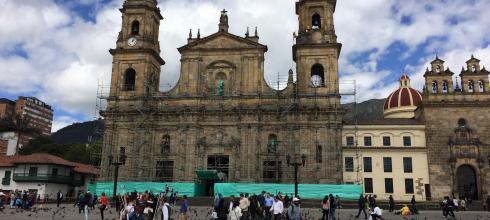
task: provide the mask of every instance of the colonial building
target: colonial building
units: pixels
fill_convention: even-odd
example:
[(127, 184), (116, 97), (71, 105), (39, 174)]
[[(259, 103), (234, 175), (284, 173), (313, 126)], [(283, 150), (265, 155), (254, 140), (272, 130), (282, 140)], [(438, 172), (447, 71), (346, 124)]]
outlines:
[(363, 184), (365, 194), (375, 194), (381, 199), (387, 199), (392, 194), (396, 200), (409, 200), (415, 195), (417, 200), (424, 200), (431, 197), (427, 159), (427, 149), (424, 124), (415, 118), (414, 112), (421, 103), (422, 99), (421, 93), (410, 87), (410, 79), (405, 75), (400, 78), (400, 88), (389, 95), (384, 104), (384, 118), (373, 120), (358, 120), (344, 125), (342, 137), (344, 165), (344, 183), (354, 183)]
[[(296, 12), (299, 17), (299, 26), (293, 52), (296, 69), (297, 80), (293, 82), (293, 70), (289, 71), (288, 87), (279, 91), (270, 88), (264, 80), (264, 55), (267, 51), (267, 46), (261, 44), (257, 31), (240, 36), (229, 32), (229, 15), (226, 10), (222, 10), (216, 33), (203, 37), (198, 31), (197, 36), (189, 34), (188, 43), (178, 49), (181, 55), (181, 69), (179, 83), (168, 92), (159, 92), (160, 72), (161, 66), (165, 63), (161, 57), (158, 37), (160, 22), (163, 18), (155, 0), (126, 0), (122, 8), (122, 28), (118, 38), (116, 48), (109, 51), (113, 56), (113, 66), (111, 86), (107, 109), (102, 112), (106, 122), (102, 163), (102, 180), (110, 180), (114, 170), (109, 164), (108, 156), (118, 154), (122, 149), (128, 157), (120, 172), (120, 180), (171, 181), (200, 181), (198, 175), (200, 170), (218, 170), (225, 180), (235, 182), (292, 182), (293, 168), (286, 165), (287, 154), (294, 160), (305, 159), (306, 165), (301, 170), (300, 177), (304, 183), (342, 183), (341, 131), (343, 111), (340, 104), (338, 73), (338, 62), (341, 46), (337, 41), (333, 20), (336, 5), (336, 1), (299, 0), (296, 4)], [(214, 180), (208, 180), (210, 187)]]
[(472, 56), (466, 63), (459, 76), (460, 81), (453, 82), (454, 73), (444, 66), (444, 61), (438, 58), (433, 61), (425, 74), (425, 87), (422, 104), (417, 113), (426, 125), (426, 133), (428, 146), (429, 168), (430, 179), (433, 196), (439, 198), (449, 195), (479, 199), (486, 196), (490, 189), (490, 99), (489, 72), (480, 65), (480, 61)]
[(41, 199), (45, 198), (46, 194), (50, 198), (55, 198), (58, 191), (61, 190), (64, 195), (74, 196), (80, 189), (87, 190), (88, 184), (95, 180), (99, 172), (94, 166), (71, 162), (50, 154), (38, 153), (39, 154), (11, 156), (0, 156), (0, 179), (1, 177), (0, 191), (12, 191), (16, 190), (36, 192), (40, 195)]

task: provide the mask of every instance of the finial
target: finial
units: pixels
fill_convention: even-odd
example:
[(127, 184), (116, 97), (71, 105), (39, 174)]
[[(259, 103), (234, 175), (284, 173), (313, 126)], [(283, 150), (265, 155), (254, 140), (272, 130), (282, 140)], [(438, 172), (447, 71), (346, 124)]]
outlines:
[(190, 29), (189, 34), (189, 39), (192, 39), (192, 29)]
[(426, 68), (426, 72), (429, 72), (429, 68), (427, 66)]
[(200, 29), (198, 29), (197, 38), (200, 39)]
[(258, 37), (258, 33), (257, 26), (255, 28), (255, 37)]
[(297, 36), (296, 32), (293, 32), (293, 37), (294, 39), (298, 37)]
[(474, 54), (472, 54), (471, 57), (471, 59), (474, 59)]
[(226, 9), (222, 9), (224, 10), (220, 12), (224, 15), (228, 13), (227, 12)]
[(249, 27), (247, 27), (247, 32), (246, 30), (245, 37), (248, 38), (249, 36)]
[(439, 59), (437, 50), (436, 52), (436, 60), (438, 60)]

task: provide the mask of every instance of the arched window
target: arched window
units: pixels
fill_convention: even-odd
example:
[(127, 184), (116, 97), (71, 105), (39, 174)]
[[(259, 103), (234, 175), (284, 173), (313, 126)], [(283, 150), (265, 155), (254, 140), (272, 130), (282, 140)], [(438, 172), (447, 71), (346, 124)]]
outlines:
[(312, 17), (312, 28), (315, 29), (320, 29), (321, 25), (321, 16), (317, 13), (315, 13)]
[(136, 73), (134, 69), (130, 68), (125, 71), (124, 78), (123, 90), (128, 91), (134, 91), (135, 89), (135, 83)]
[(162, 140), (160, 148), (160, 153), (162, 154), (166, 154), (170, 153), (170, 136), (168, 135), (164, 135), (162, 138)]
[(477, 70), (476, 65), (472, 65), (471, 70), (472, 68), (472, 72), (477, 72)]
[(484, 84), (483, 80), (479, 80), (478, 83), (479, 88), (479, 92), (481, 93), (485, 92)]
[(131, 34), (134, 35), (138, 35), (139, 33), (139, 31), (140, 23), (136, 20), (132, 22), (131, 29)]
[(438, 92), (438, 85), (437, 81), (433, 81), (432, 84), (432, 93), (434, 93), (434, 94)]
[(442, 92), (444, 93), (448, 93), (448, 82), (445, 80), (444, 79), (442, 86)]
[(469, 80), (468, 83), (468, 91), (469, 93), (473, 93), (474, 91), (474, 82), (471, 80)]
[(316, 64), (312, 66), (311, 71), (311, 86), (315, 88), (319, 87), (323, 87), (325, 86), (324, 75), (324, 69), (322, 65), (320, 64)]
[(271, 153), (276, 153), (277, 151), (278, 143), (277, 136), (274, 134), (270, 134), (268, 139), (268, 143), (267, 148), (268, 146), (268, 152)]

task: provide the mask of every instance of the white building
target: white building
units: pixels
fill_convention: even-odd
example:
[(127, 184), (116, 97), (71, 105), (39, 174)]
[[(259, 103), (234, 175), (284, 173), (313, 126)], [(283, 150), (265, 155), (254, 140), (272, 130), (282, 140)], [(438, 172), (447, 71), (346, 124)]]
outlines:
[[(16, 149), (18, 141), (18, 137), (16, 133), (14, 132), (0, 132), (0, 147), (2, 150), (3, 148), (5, 152), (0, 152), (3, 155), (11, 156), (16, 154)], [(21, 147), (20, 145), (19, 148)]]
[(1, 180), (0, 191), (26, 190), (36, 192), (44, 199), (46, 195), (50, 198), (55, 198), (56, 194), (59, 190), (67, 196), (74, 195), (81, 189), (83, 190), (87, 189), (89, 183), (96, 179), (99, 171), (94, 167), (89, 165), (71, 162), (49, 154), (40, 153), (38, 154), (0, 157), (0, 176)]
[(356, 183), (364, 185), (364, 193), (377, 195), (379, 199), (386, 200), (392, 194), (397, 201), (408, 201), (415, 195), (417, 200), (425, 200), (431, 197), (428, 169), (427, 150), (425, 131), (425, 125), (420, 121), (416, 120), (414, 112), (422, 100), (420, 93), (410, 87), (410, 81), (407, 75), (400, 78), (400, 88), (392, 93), (386, 100), (384, 108), (384, 118), (375, 120), (361, 120), (356, 123), (350, 123), (343, 126), (343, 158), (344, 164), (343, 177), (345, 183)]

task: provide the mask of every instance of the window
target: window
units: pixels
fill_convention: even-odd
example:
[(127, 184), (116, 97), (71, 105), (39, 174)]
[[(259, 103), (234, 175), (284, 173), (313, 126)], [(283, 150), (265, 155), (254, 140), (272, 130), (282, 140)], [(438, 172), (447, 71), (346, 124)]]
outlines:
[(409, 178), (411, 179), (405, 179), (405, 193), (408, 194), (414, 194), (414, 186), (413, 179)]
[(469, 82), (468, 80), (468, 91), (469, 93), (473, 93), (474, 91), (474, 82), (470, 80)]
[(370, 157), (364, 157), (363, 160), (364, 172), (372, 172), (372, 158)]
[(393, 185), (393, 179), (391, 178), (385, 178), (385, 193), (392, 193), (394, 192)]
[(441, 68), (438, 64), (436, 67), (436, 73), (440, 73), (441, 72)]
[(364, 178), (364, 190), (365, 192), (363, 193), (373, 193), (373, 179), (371, 178)]
[(131, 30), (131, 34), (134, 35), (138, 35), (139, 33), (139, 26), (140, 26), (139, 22), (135, 20), (135, 21), (132, 22)]
[(472, 65), (471, 70), (472, 68), (472, 72), (477, 72), (477, 68), (476, 65)]
[(412, 163), (412, 158), (410, 157), (404, 157), (403, 160), (404, 168), (404, 172), (407, 173), (411, 173), (413, 172)]
[(388, 136), (384, 136), (383, 139), (383, 146), (391, 146), (391, 138)]
[(478, 83), (479, 88), (479, 92), (482, 93), (485, 91), (484, 88), (484, 82), (481, 80), (479, 80)]
[(345, 171), (348, 172), (353, 172), (354, 170), (354, 164), (353, 157), (345, 157)]
[(322, 147), (321, 145), (317, 145), (316, 150), (316, 156), (315, 158), (317, 163), (322, 163)]
[(404, 136), (403, 139), (403, 145), (406, 147), (408, 147), (412, 145), (411, 142), (411, 137), (409, 136)]
[(135, 85), (136, 73), (134, 69), (130, 68), (125, 71), (124, 78), (123, 90), (126, 91), (134, 91), (135, 89)]
[(321, 16), (319, 14), (315, 13), (312, 17), (312, 28), (315, 29), (319, 29), (321, 26)]
[(263, 176), (264, 182), (279, 182), (280, 179), (282, 175), (281, 174), (281, 169), (282, 162), (280, 161), (264, 161), (263, 164)]
[(169, 154), (170, 152), (170, 136), (168, 135), (164, 135), (162, 138), (162, 140), (160, 148), (160, 153), (163, 154)]
[(157, 161), (156, 168), (156, 174), (155, 176), (157, 181), (172, 181), (173, 179), (173, 170), (174, 162), (172, 161)]
[(384, 172), (392, 172), (392, 158), (390, 157), (384, 157), (383, 160)]
[(347, 136), (346, 139), (346, 145), (349, 146), (354, 146), (354, 137), (352, 136)]
[(438, 91), (438, 85), (437, 81), (433, 81), (432, 84), (432, 93), (437, 93)]
[(11, 175), (11, 171), (5, 171), (4, 176), (2, 179), (2, 180), (1, 184), (4, 185), (10, 185)]
[(268, 153), (275, 153), (277, 152), (278, 142), (277, 136), (274, 134), (270, 134), (269, 136), (268, 143), (267, 148), (268, 146)]
[(29, 170), (29, 176), (37, 176), (38, 168), (36, 167), (30, 167)]
[(448, 93), (448, 82), (447, 81), (443, 81), (442, 88), (442, 92), (444, 93)]
[(53, 168), (52, 170), (52, 174), (53, 176), (57, 176), (58, 174), (58, 169), (57, 168)]
[(324, 67), (320, 64), (316, 64), (311, 67), (311, 86), (316, 88), (319, 87), (324, 87), (325, 83), (324, 78)]
[(364, 146), (372, 146), (372, 138), (369, 136), (365, 136), (364, 139)]

